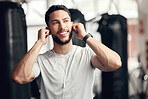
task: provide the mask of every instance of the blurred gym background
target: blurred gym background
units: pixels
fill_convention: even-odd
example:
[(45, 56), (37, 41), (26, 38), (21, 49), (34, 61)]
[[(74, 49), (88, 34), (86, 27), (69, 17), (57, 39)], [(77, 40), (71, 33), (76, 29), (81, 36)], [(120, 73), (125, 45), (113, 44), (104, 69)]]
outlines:
[[(103, 43), (107, 46), (116, 51), (121, 56), (122, 62), (122, 66), (120, 69), (113, 72), (101, 72), (100, 70), (96, 70), (96, 78), (94, 86), (94, 92), (95, 96), (94, 99), (148, 99), (148, 35), (148, 0), (0, 0), (0, 46), (1, 44), (0, 51), (0, 77), (1, 79), (0, 84), (1, 88), (0, 95), (0, 99), (39, 99), (39, 91), (35, 81), (28, 84), (20, 85), (12, 82), (10, 78), (10, 74), (12, 69), (26, 52), (32, 47), (37, 39), (38, 29), (47, 27), (44, 21), (44, 15), (46, 11), (51, 5), (56, 4), (64, 4), (69, 8), (72, 15), (72, 21), (75, 23), (80, 22), (84, 24), (87, 32), (89, 32), (93, 35), (95, 39)], [(49, 35), (48, 42), (42, 49), (40, 53), (43, 53), (53, 47), (52, 39)], [(80, 39), (79, 41), (74, 34), (73, 39), (73, 44), (81, 46), (87, 46)]]

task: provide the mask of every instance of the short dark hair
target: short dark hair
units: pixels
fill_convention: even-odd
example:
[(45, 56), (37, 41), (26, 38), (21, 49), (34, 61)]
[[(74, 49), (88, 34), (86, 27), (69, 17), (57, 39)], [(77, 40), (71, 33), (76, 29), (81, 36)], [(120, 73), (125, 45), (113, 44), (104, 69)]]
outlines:
[(49, 26), (49, 22), (48, 24), (50, 18), (50, 14), (55, 11), (58, 10), (63, 10), (67, 12), (70, 17), (71, 17), (71, 15), (67, 7), (63, 5), (52, 5), (47, 11), (45, 15), (45, 21), (47, 26)]

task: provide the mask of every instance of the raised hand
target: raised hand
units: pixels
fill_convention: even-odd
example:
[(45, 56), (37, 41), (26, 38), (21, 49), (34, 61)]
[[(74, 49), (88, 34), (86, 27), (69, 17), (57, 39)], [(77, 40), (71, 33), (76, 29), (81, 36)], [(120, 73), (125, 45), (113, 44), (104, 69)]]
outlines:
[(43, 29), (40, 29), (38, 32), (38, 40), (40, 41), (45, 45), (47, 43), (47, 39), (46, 39), (50, 34), (50, 30), (47, 28)]
[(84, 36), (87, 34), (85, 30), (84, 25), (81, 23), (75, 23), (77, 24), (73, 24), (72, 29), (73, 27), (73, 30), (78, 38), (82, 40), (83, 40)]

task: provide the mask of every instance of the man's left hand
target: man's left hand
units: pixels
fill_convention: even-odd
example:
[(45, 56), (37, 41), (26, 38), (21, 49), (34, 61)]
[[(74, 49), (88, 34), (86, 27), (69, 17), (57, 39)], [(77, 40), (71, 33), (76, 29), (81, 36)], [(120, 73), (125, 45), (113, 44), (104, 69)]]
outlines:
[(77, 24), (73, 24), (72, 29), (73, 27), (73, 30), (78, 38), (82, 40), (83, 40), (84, 36), (87, 34), (85, 30), (84, 25), (81, 23), (75, 23)]

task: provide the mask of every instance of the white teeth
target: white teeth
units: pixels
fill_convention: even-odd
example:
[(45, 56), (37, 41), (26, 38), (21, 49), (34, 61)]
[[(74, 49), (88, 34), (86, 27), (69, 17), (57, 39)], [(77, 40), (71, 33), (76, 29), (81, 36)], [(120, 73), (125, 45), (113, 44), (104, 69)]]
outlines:
[(63, 33), (59, 33), (62, 34), (66, 34), (68, 32), (61, 32)]

